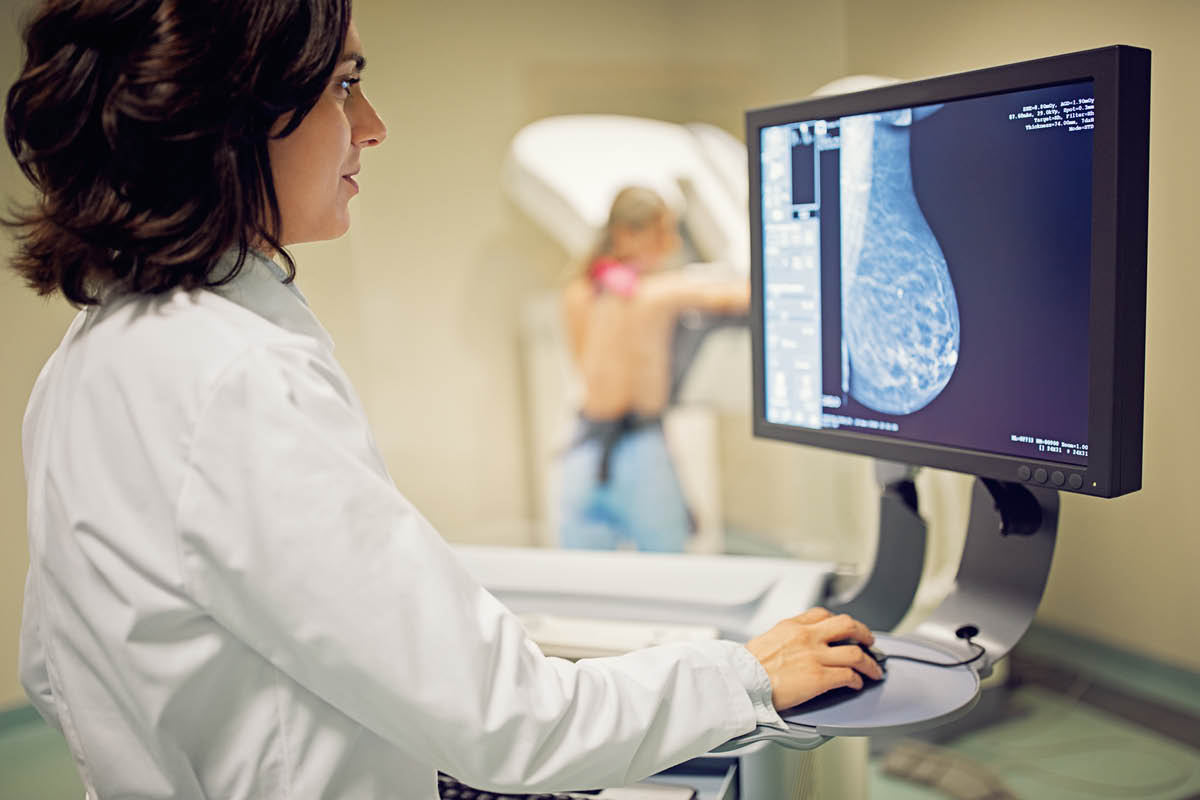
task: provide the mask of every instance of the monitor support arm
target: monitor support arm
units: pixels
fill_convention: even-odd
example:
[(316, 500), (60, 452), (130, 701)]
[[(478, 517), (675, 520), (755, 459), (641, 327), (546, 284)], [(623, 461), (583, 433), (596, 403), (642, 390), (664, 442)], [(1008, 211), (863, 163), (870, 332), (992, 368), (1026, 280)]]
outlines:
[(962, 654), (964, 659), (975, 655), (963, 640), (965, 630), (978, 629), (972, 639), (986, 650), (976, 669), (984, 678), (991, 672), (992, 666), (1015, 646), (1030, 626), (1044, 592), (1051, 565), (1059, 515), (1059, 498), (1056, 490), (978, 477), (973, 486), (966, 541), (952, 592), (913, 632), (913, 636)]
[(917, 495), (914, 483), (915, 469), (907, 465), (884, 461), (876, 461), (876, 477), (881, 488), (877, 545), (873, 561), (854, 584), (845, 589), (836, 586), (837, 577), (832, 578), (827, 590), (826, 608), (836, 613), (845, 613), (858, 619), (873, 630), (890, 631), (902, 620), (911, 605), (921, 578), (926, 548), (927, 526), (918, 513)]
[[(990, 674), (992, 666), (1012, 649), (1029, 627), (1041, 599), (1049, 573), (1056, 535), (1059, 501), (1056, 490), (978, 477), (973, 485), (966, 540), (952, 591), (910, 635), (962, 655), (964, 660), (975, 654), (962, 635), (974, 628), (973, 640), (986, 649), (975, 669), (983, 676)], [(919, 583), (925, 554), (926, 526), (918, 514), (911, 472), (898, 472), (897, 466), (881, 462), (876, 466), (881, 485), (879, 541), (874, 561), (861, 580), (847, 592), (830, 593), (825, 605), (836, 613), (849, 613), (875, 630), (890, 631), (908, 611)]]

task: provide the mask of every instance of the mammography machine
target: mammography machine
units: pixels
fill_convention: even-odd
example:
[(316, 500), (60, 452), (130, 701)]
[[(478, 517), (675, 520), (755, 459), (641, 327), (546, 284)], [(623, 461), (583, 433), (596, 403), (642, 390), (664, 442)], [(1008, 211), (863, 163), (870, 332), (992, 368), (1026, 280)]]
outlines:
[[(1040, 602), (1054, 548), (1061, 491), (1107, 499), (1140, 489), (1144, 351), (1150, 53), (1118, 46), (761, 109), (747, 114), (754, 429), (757, 436), (975, 475), (965, 543), (952, 590), (904, 636), (887, 633), (913, 598), (924, 535), (909, 471), (901, 466), (884, 482), (879, 553), (869, 579), (844, 598), (829, 595), (830, 564), (779, 559), (463, 549), (469, 568), (519, 613), (571, 619), (592, 617), (650, 624), (628, 635), (651, 644), (656, 635), (749, 637), (802, 607), (822, 601), (859, 615), (878, 630), (877, 645), (888, 658), (886, 679), (860, 692), (834, 691), (784, 713), (789, 731), (761, 728), (727, 744), (709, 759), (733, 759), (740, 774), (700, 796), (762, 800), (814, 796), (814, 777), (786, 753), (815, 749), (834, 738), (912, 731), (946, 723), (967, 713), (978, 699), (981, 681), (1024, 635)], [(838, 797), (862, 796), (862, 787), (847, 786)]]

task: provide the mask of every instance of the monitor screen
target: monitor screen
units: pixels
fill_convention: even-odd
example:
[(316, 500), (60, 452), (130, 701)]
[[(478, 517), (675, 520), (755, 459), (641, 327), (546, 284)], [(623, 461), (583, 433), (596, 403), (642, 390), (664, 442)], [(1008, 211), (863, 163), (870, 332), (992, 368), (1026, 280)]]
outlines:
[[(1119, 317), (1144, 319), (1146, 137), (1148, 106), (1117, 108), (1114, 78), (1094, 64), (1098, 54), (1132, 49), (1113, 48), (752, 112), (748, 117), (754, 250), (756, 433), (778, 438), (1106, 496), (1137, 488), (1128, 476), (1133, 436), (1140, 477), (1141, 370), (1121, 369), (1111, 338)], [(1143, 185), (1141, 208), (1119, 208), (1108, 186), (1129, 172)], [(1137, 395), (1137, 420), (1113, 419), (1112, 398)], [(1122, 351), (1144, 347), (1143, 325), (1119, 343)], [(1142, 143), (1118, 135), (1141, 113)], [(1109, 222), (1115, 215), (1121, 242), (1114, 241)]]

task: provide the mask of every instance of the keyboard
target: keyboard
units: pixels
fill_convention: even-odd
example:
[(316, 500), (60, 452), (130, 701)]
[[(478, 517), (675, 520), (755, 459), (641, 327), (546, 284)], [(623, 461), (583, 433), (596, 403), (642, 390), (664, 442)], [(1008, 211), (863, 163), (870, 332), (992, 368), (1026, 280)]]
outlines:
[(438, 773), (438, 787), (440, 800), (697, 800), (696, 791), (689, 787), (672, 784), (642, 783), (625, 787), (608, 789), (551, 793), (516, 794), (504, 792), (497, 793), (472, 788), (443, 773)]

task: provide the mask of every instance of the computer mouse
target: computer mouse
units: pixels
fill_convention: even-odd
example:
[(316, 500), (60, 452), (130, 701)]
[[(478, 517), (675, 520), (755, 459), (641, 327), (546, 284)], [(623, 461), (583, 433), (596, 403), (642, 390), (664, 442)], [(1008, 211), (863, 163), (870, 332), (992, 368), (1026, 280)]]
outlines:
[(853, 645), (858, 647), (867, 654), (886, 672), (886, 666), (887, 654), (875, 648), (854, 640), (849, 639), (830, 642), (829, 647)]

